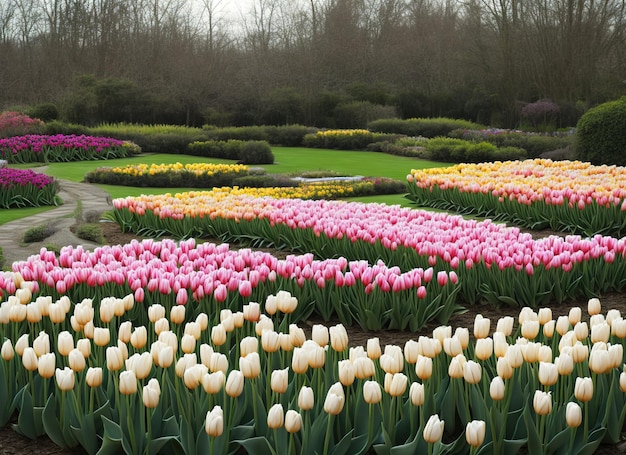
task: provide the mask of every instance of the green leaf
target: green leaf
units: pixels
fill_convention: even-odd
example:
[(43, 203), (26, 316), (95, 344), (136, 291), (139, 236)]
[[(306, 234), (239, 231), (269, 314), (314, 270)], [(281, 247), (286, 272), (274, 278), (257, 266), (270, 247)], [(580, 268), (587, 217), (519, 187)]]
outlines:
[(268, 440), (265, 437), (259, 436), (257, 437), (240, 440), (235, 441), (245, 448), (248, 453), (258, 455), (275, 455), (272, 449)]
[(590, 455), (594, 454), (597, 449), (602, 442), (606, 428), (600, 428), (596, 430), (591, 432), (588, 437), (588, 442), (577, 451), (575, 455)]
[(43, 407), (34, 407), (32, 397), (26, 385), (22, 390), (17, 424), (13, 424), (12, 427), (16, 432), (33, 440), (45, 434), (42, 419)]
[(122, 444), (123, 434), (121, 429), (118, 424), (103, 416), (102, 418), (104, 430), (102, 446), (96, 455), (115, 455), (121, 453), (123, 449)]
[(65, 448), (70, 448), (75, 447), (78, 443), (71, 432), (69, 426), (65, 428), (61, 428), (61, 421), (69, 421), (64, 418), (62, 420), (58, 413), (58, 409), (55, 395), (50, 395), (42, 413), (42, 422), (46, 433), (53, 442), (60, 447)]
[(529, 409), (531, 407), (526, 407), (523, 415), (524, 421), (526, 425), (528, 436), (527, 442), (528, 444), (529, 453), (538, 454), (544, 453), (543, 448), (543, 444), (539, 437), (535, 423)]

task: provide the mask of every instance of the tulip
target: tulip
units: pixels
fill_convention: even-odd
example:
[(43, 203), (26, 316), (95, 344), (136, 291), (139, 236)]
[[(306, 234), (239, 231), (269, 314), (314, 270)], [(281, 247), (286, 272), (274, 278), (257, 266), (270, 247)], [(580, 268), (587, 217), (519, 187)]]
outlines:
[(149, 307), (148, 308), (148, 317), (150, 321), (150, 322), (154, 323), (160, 319), (165, 317), (166, 310), (164, 309), (166, 308), (159, 304), (154, 304)]
[(172, 347), (168, 345), (163, 345), (158, 352), (158, 358), (156, 362), (158, 366), (165, 369), (170, 367), (174, 361), (174, 351)]
[(273, 370), (271, 373), (270, 387), (273, 392), (281, 394), (286, 392), (288, 385), (288, 374), (289, 368), (278, 370)]
[(186, 370), (197, 363), (197, 359), (196, 358), (195, 353), (188, 353), (190, 354), (185, 354), (176, 361), (175, 368), (175, 373), (178, 378), (184, 379), (184, 375)]
[(357, 379), (366, 379), (374, 376), (375, 372), (375, 365), (372, 359), (365, 357), (358, 357), (354, 362), (355, 371), (355, 375)]
[(38, 304), (34, 302), (25, 305), (26, 313), (26, 320), (30, 323), (37, 323), (41, 321), (42, 315)]
[(559, 357), (556, 357), (554, 363), (560, 376), (567, 376), (573, 372), (574, 366), (574, 362), (572, 356), (563, 352)]
[(301, 414), (294, 410), (288, 410), (285, 414), (285, 419), (284, 423), (285, 429), (288, 433), (295, 433), (301, 430), (302, 424), (302, 418)]
[(274, 404), (268, 412), (267, 420), (267, 424), (269, 429), (277, 429), (282, 427), (284, 423), (284, 410), (281, 404)]
[(482, 370), (480, 364), (479, 364), (471, 360), (463, 364), (463, 376), (466, 382), (470, 384), (476, 384), (480, 382), (481, 378)]
[(620, 373), (619, 382), (620, 390), (624, 393), (626, 393), (626, 372), (622, 372)]
[(147, 408), (155, 408), (158, 406), (160, 397), (160, 390), (153, 386), (147, 385), (143, 387), (142, 399), (144, 406)]
[(100, 318), (101, 322), (107, 324), (111, 321), (115, 314), (115, 311), (113, 301), (109, 298), (103, 298), (100, 304)]
[(98, 387), (102, 384), (103, 378), (103, 372), (101, 367), (89, 367), (85, 376), (88, 387)]
[(607, 343), (610, 337), (611, 331), (610, 326), (605, 322), (601, 323), (603, 324), (598, 324), (594, 325), (591, 329), (591, 342), (593, 343), (602, 342)]
[(180, 304), (176, 304), (178, 305), (173, 306), (170, 311), (170, 321), (175, 324), (179, 325), (183, 323), (185, 319), (185, 306)]
[(513, 375), (514, 370), (506, 356), (504, 357), (498, 358), (496, 366), (497, 375), (501, 378), (505, 380), (510, 379)]
[(228, 359), (225, 354), (218, 353), (214, 353), (210, 358), (209, 364), (209, 368), (212, 372), (221, 371), (225, 373), (228, 371)]
[(181, 338), (181, 350), (185, 353), (191, 353), (195, 351), (196, 340), (192, 335), (186, 334)]
[(571, 428), (576, 428), (580, 426), (582, 422), (582, 412), (581, 408), (577, 403), (573, 402), (568, 402), (566, 408), (566, 419), (567, 425)]
[(37, 367), (39, 375), (43, 378), (51, 378), (55, 373), (55, 368), (56, 358), (54, 353), (47, 353), (39, 357)]
[(313, 344), (309, 344), (306, 348), (308, 342), (305, 342), (305, 345), (302, 346), (307, 355), (309, 367), (315, 369), (324, 367), (326, 358), (326, 353), (325, 349), (320, 346), (316, 343), (311, 340), (308, 340)]
[(298, 406), (302, 411), (306, 411), (312, 409), (314, 405), (314, 396), (313, 389), (304, 385), (300, 390), (298, 397)]
[(611, 324), (611, 334), (619, 338), (620, 339), (625, 339), (626, 337), (626, 320), (621, 318), (617, 319), (614, 319)]
[(604, 350), (596, 349), (591, 352), (589, 356), (589, 369), (594, 373), (599, 374), (603, 374), (609, 371), (611, 364), (608, 351)]
[(557, 333), (562, 336), (569, 331), (570, 326), (570, 322), (568, 317), (566, 316), (560, 316), (557, 320), (556, 325), (556, 329)]
[(219, 392), (223, 388), (225, 384), (226, 378), (225, 374), (221, 371), (217, 371), (213, 373), (207, 373), (203, 375), (202, 380), (202, 386), (206, 393), (211, 394), (215, 394)]
[(540, 326), (539, 321), (527, 320), (522, 324), (521, 329), (522, 336), (528, 340), (532, 340), (536, 338), (539, 332)]
[(408, 383), (408, 377), (402, 373), (397, 373), (393, 374), (387, 373), (385, 377), (385, 389), (386, 393), (393, 397), (398, 397), (403, 395), (406, 390)]
[(411, 402), (413, 406), (421, 406), (424, 404), (425, 398), (424, 385), (417, 382), (413, 382), (410, 387), (409, 391), (409, 395)]
[(548, 323), (548, 322), (552, 320), (552, 311), (551, 309), (546, 307), (547, 308), (540, 308), (537, 313), (538, 319), (540, 325), (544, 325)]
[(419, 355), (421, 351), (421, 346), (417, 341), (413, 340), (409, 340), (405, 343), (404, 350), (404, 356), (407, 363), (412, 365), (416, 364)]
[(197, 364), (189, 365), (185, 369), (183, 373), (183, 380), (186, 387), (191, 390), (195, 390), (200, 385), (205, 374), (208, 374), (208, 369), (204, 364)]
[(24, 367), (27, 371), (36, 371), (38, 368), (38, 358), (33, 348), (29, 347), (26, 347), (23, 352), (22, 358), (22, 362)]
[(132, 356), (132, 360), (128, 363), (127, 361), (126, 369), (132, 369), (135, 373), (137, 379), (144, 379), (148, 377), (152, 369), (153, 364), (152, 357), (149, 352), (144, 352), (141, 354), (136, 353)]
[(575, 327), (576, 323), (580, 322), (582, 317), (582, 311), (580, 307), (572, 307), (569, 312), (568, 318), (571, 325)]
[(289, 324), (289, 334), (291, 341), (292, 346), (297, 347), (301, 347), (306, 340), (306, 336), (303, 329), (295, 324)]
[(249, 379), (253, 379), (259, 376), (261, 372), (260, 356), (257, 351), (249, 353), (247, 356), (239, 358), (239, 367), (245, 378)]
[(490, 384), (490, 395), (493, 401), (498, 401), (504, 399), (505, 387), (503, 379), (499, 376), (495, 376), (492, 380)]
[(448, 375), (452, 378), (456, 378), (456, 379), (464, 377), (463, 370), (464, 370), (463, 366), (466, 360), (461, 353), (460, 355), (453, 357), (450, 363), (448, 370)]
[(374, 338), (367, 339), (366, 351), (367, 355), (370, 359), (375, 360), (379, 359), (382, 353), (378, 336)]
[(62, 304), (57, 303), (49, 304), (49, 320), (55, 324), (58, 324), (64, 321), (66, 316), (66, 312)]
[(207, 329), (208, 325), (208, 316), (206, 313), (202, 312), (197, 315), (195, 322), (199, 325), (201, 331), (203, 331)]
[(537, 356), (537, 360), (540, 362), (552, 362), (553, 357), (552, 354), (552, 350), (550, 346), (544, 345), (540, 345)]
[(465, 350), (469, 344), (469, 331), (467, 328), (463, 327), (458, 327), (455, 331), (454, 336), (452, 337), (457, 338), (460, 342), (462, 351), (463, 350)]
[(106, 354), (107, 369), (110, 371), (117, 371), (123, 367), (124, 363), (124, 357), (122, 352), (119, 347), (107, 347)]
[(340, 414), (343, 409), (344, 404), (345, 400), (345, 394), (342, 387), (340, 383), (335, 383), (329, 390), (326, 397), (324, 404), (324, 411), (331, 415), (336, 415)]
[(494, 353), (498, 358), (503, 357), (506, 355), (509, 346), (505, 336), (502, 332), (497, 331), (493, 333)]
[(68, 391), (74, 389), (75, 379), (74, 372), (70, 368), (66, 367), (62, 370), (58, 368), (55, 371), (55, 377), (58, 388), (62, 391)]
[(154, 324), (154, 330), (158, 337), (159, 336), (160, 336), (162, 332), (169, 332), (170, 329), (169, 324), (169, 320), (165, 318), (159, 318)]
[(43, 331), (39, 333), (38, 337), (34, 339), (33, 344), (33, 348), (37, 356), (40, 357), (45, 354), (50, 352), (50, 344), (49, 335)]
[(486, 360), (492, 356), (493, 350), (493, 340), (488, 337), (484, 338), (480, 338), (476, 340), (475, 353), (476, 357), (480, 360)]
[(483, 442), (485, 437), (486, 427), (486, 423), (481, 420), (473, 420), (475, 421), (468, 422), (466, 426), (466, 430), (465, 434), (467, 443), (471, 446), (476, 448), (481, 446)]
[(384, 352), (379, 359), (380, 367), (387, 373), (396, 374), (404, 369), (404, 359), (401, 348), (395, 345), (386, 345)]
[(218, 346), (222, 346), (226, 341), (227, 337), (225, 327), (221, 324), (212, 327), (211, 334), (211, 339), (214, 345)]
[(243, 306), (243, 315), (244, 319), (250, 322), (258, 322), (261, 316), (260, 309), (260, 304), (256, 302), (249, 302), (249, 304)]
[(538, 357), (539, 351), (541, 344), (539, 343), (529, 342), (528, 344), (517, 345), (522, 347), (521, 348), (522, 355), (524, 360), (529, 363), (534, 363), (538, 361)]
[(108, 345), (110, 341), (110, 332), (108, 328), (104, 328), (96, 327), (93, 333), (93, 339), (94, 343), (98, 346), (103, 347)]
[(588, 346), (581, 343), (577, 341), (572, 348), (572, 352), (571, 353), (574, 363), (579, 363), (583, 362), (587, 360), (589, 356), (589, 351)]
[(539, 381), (542, 385), (548, 387), (554, 385), (557, 381), (559, 375), (558, 370), (555, 364), (544, 362), (540, 362), (538, 375)]
[(432, 359), (436, 357), (440, 353), (442, 349), (442, 343), (436, 338), (431, 338), (420, 336), (418, 342), (420, 343), (422, 354), (423, 355)]
[(69, 354), (68, 361), (69, 359), (69, 367), (75, 372), (79, 372), (83, 371), (86, 367), (86, 361), (81, 351), (77, 349), (73, 349)]
[(130, 370), (128, 371), (124, 371), (120, 373), (119, 380), (119, 390), (121, 394), (127, 395), (131, 395), (137, 393), (137, 379), (134, 371)]
[(461, 344), (460, 340), (455, 336), (444, 339), (443, 346), (444, 352), (451, 357), (454, 357), (462, 353), (463, 350)]
[(582, 402), (587, 402), (591, 400), (593, 396), (593, 383), (591, 378), (589, 377), (582, 378), (577, 376), (574, 389), (574, 394), (577, 399)]
[(223, 433), (224, 424), (223, 413), (222, 409), (219, 405), (215, 405), (211, 411), (207, 412), (206, 420), (205, 425), (205, 430), (208, 436), (213, 437), (220, 437)]
[(546, 415), (550, 413), (552, 409), (552, 404), (550, 392), (544, 392), (537, 390), (534, 395), (533, 400), (533, 406), (534, 410), (537, 415)]
[(504, 336), (510, 336), (512, 332), (514, 322), (514, 318), (510, 316), (506, 316), (499, 319), (496, 326), (496, 332), (500, 332), (504, 334)]
[(363, 385), (363, 395), (364, 401), (368, 404), (374, 404), (379, 403), (382, 399), (382, 391), (380, 385), (377, 381), (365, 381)]
[(484, 318), (481, 314), (477, 314), (475, 318), (474, 325), (474, 338), (479, 339), (485, 338), (489, 336), (490, 325), (490, 321), (488, 318)]
[(271, 316), (275, 314), (276, 313), (278, 309), (276, 296), (272, 295), (269, 295), (266, 299), (265, 306), (264, 304), (264, 309), (267, 314)]
[(601, 310), (601, 304), (599, 299), (597, 298), (590, 298), (588, 301), (588, 314), (591, 316), (599, 314)]
[(623, 363), (623, 346), (620, 344), (615, 344), (608, 347), (609, 359), (609, 364), (610, 362), (609, 368), (620, 368)]
[(249, 354), (254, 352), (258, 352), (258, 338), (249, 336), (247, 336), (240, 341), (240, 353), (241, 357), (245, 357)]
[(438, 414), (431, 415), (425, 426), (423, 432), (423, 440), (430, 444), (433, 444), (440, 441), (442, 437), (444, 428), (444, 421), (440, 420)]
[(423, 381), (429, 379), (432, 375), (433, 366), (433, 362), (432, 358), (419, 355), (416, 364), (415, 370), (418, 377)]
[(556, 320), (548, 320), (543, 326), (543, 335), (547, 338), (552, 338), (554, 334), (556, 324)]
[(2, 359), (8, 362), (14, 358), (14, 350), (10, 340), (8, 339), (4, 341), (4, 342), (1, 349), (1, 355)]
[(261, 345), (264, 351), (268, 353), (272, 353), (278, 351), (280, 347), (280, 342), (278, 333), (272, 330), (264, 330), (261, 335)]
[(509, 363), (512, 368), (519, 368), (522, 364), (524, 359), (519, 345), (513, 345), (508, 348), (505, 356)]
[(85, 359), (89, 358), (91, 354), (91, 340), (87, 338), (80, 338), (76, 343), (76, 349), (78, 349), (82, 354)]
[(340, 382), (343, 386), (348, 387), (354, 382), (355, 378), (355, 370), (353, 365), (350, 360), (342, 360), (338, 362), (338, 373)]
[(292, 359), (291, 367), (294, 372), (298, 374), (302, 374), (306, 372), (308, 368), (309, 364), (309, 355), (307, 351), (301, 348), (294, 348), (293, 352)]
[(237, 370), (231, 370), (228, 375), (226, 383), (225, 388), (227, 395), (234, 398), (240, 396), (243, 391), (244, 381), (244, 377), (241, 371)]
[(312, 334), (311, 339), (315, 342), (322, 347), (325, 347), (329, 342), (329, 331), (327, 327), (323, 325), (319, 324), (314, 324), (312, 328)]
[(347, 332), (345, 328), (341, 323), (337, 325), (332, 327), (329, 330), (330, 341), (332, 349), (337, 352), (343, 352), (348, 346), (348, 336)]
[(134, 329), (130, 337), (130, 342), (132, 346), (136, 349), (142, 349), (147, 343), (147, 329), (143, 326), (139, 326)]

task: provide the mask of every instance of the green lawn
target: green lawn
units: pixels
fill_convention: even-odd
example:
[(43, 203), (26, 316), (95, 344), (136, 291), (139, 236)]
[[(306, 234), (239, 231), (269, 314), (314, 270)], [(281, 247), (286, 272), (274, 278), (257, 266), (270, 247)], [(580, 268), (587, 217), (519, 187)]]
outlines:
[[(387, 177), (403, 181), (412, 168), (428, 168), (448, 166), (448, 164), (372, 152), (327, 150), (323, 149), (284, 147), (272, 147), (275, 158), (275, 164), (261, 166), (269, 173), (292, 173), (323, 170), (334, 171), (348, 175), (358, 175), (372, 177)], [(101, 161), (89, 161), (62, 163), (52, 163), (46, 166), (45, 173), (54, 177), (78, 182), (83, 181), (85, 174), (99, 167), (105, 166), (109, 167), (143, 163), (149, 164), (174, 163), (234, 163), (234, 161), (185, 155), (159, 154), (151, 154), (131, 158)], [(187, 188), (146, 188), (105, 185), (97, 185), (115, 198), (145, 194), (177, 193), (191, 190)], [(30, 208), (28, 209), (0, 209), (0, 224), (41, 212), (50, 208)], [(349, 200), (365, 202), (375, 202), (408, 206), (408, 201), (401, 195), (386, 195), (380, 196), (353, 198)], [(40, 163), (13, 166), (17, 168), (32, 168), (36, 170)]]

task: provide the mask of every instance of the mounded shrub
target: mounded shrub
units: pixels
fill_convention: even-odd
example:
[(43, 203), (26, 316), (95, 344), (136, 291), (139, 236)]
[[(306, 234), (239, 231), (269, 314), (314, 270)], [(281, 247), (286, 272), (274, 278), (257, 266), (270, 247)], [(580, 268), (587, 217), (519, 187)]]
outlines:
[(233, 180), (233, 185), (242, 188), (252, 187), (253, 188), (289, 187), (296, 187), (300, 184), (297, 181), (293, 180), (287, 176), (278, 174), (268, 174), (266, 175), (251, 175), (239, 177)]
[(34, 106), (28, 110), (29, 117), (34, 117), (46, 122), (58, 119), (59, 115), (58, 109), (56, 105), (52, 103), (42, 103)]
[(244, 141), (232, 139), (233, 140), (221, 141), (213, 140), (196, 142), (190, 143), (187, 148), (187, 154), (195, 156), (235, 160), (239, 160), (241, 155), (241, 150), (245, 142)]
[(86, 223), (78, 225), (75, 232), (77, 237), (83, 240), (90, 241), (99, 244), (103, 244), (105, 241), (104, 234), (101, 225), (97, 223)]
[(274, 164), (274, 156), (268, 141), (249, 141), (244, 143), (241, 149), (239, 161), (242, 164)]
[(576, 136), (576, 149), (577, 159), (597, 165), (605, 164), (622, 166), (626, 165), (626, 96), (619, 99), (599, 105), (591, 109), (581, 117), (577, 125)]

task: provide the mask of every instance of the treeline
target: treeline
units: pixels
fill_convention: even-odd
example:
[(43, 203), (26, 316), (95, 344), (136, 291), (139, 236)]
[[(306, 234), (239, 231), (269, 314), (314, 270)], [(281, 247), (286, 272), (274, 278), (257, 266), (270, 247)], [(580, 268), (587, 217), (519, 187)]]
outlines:
[(34, 106), (41, 117), (91, 124), (116, 121), (200, 125), (302, 124), (321, 127), (363, 127), (373, 119), (397, 116), (404, 118), (442, 116), (468, 119), (479, 123), (505, 127), (525, 126), (539, 129), (572, 126), (588, 107), (626, 94), (626, 0), (470, 0), (462, 2), (442, 0), (255, 0), (234, 20), (226, 12), (227, 0), (3, 0), (0, 4), (0, 108)]

